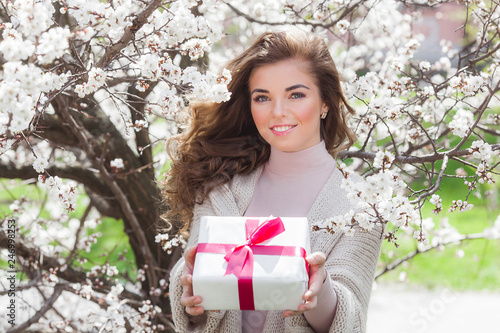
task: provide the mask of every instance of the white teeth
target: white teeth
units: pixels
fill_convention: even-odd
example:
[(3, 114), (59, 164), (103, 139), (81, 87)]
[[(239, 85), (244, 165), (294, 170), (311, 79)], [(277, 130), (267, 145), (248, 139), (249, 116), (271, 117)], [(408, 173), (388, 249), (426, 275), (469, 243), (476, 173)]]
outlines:
[(288, 130), (294, 127), (292, 126), (277, 126), (272, 128), (273, 130), (279, 132), (283, 132)]

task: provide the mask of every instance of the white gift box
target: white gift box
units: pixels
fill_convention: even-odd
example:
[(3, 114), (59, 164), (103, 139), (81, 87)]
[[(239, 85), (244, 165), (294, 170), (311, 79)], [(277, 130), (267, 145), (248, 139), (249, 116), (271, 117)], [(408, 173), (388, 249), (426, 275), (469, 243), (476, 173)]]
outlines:
[(198, 246), (193, 273), (193, 294), (201, 296), (203, 300), (201, 304), (205, 310), (233, 310), (248, 309), (248, 301), (255, 310), (295, 310), (303, 302), (302, 297), (308, 286), (308, 275), (305, 259), (306, 254), (310, 253), (308, 218), (302, 217), (291, 217), (281, 218), (285, 230), (281, 233), (258, 244), (249, 246), (252, 250), (253, 256), (253, 266), (251, 276), (245, 283), (244, 277), (239, 280), (234, 273), (226, 274), (228, 262), (225, 258), (226, 254), (237, 246), (247, 242), (247, 220), (254, 220), (254, 226), (275, 218), (263, 217), (257, 218), (241, 217), (203, 216), (200, 222)]

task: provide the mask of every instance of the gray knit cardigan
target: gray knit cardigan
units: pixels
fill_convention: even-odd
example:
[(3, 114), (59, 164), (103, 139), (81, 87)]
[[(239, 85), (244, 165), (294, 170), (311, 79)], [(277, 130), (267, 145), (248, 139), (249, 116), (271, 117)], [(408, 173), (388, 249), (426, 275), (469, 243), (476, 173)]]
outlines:
[[(338, 297), (336, 313), (329, 332), (347, 333), (354, 332), (365, 332), (366, 328), (367, 309), (370, 297), (376, 266), (380, 253), (382, 228), (377, 226), (370, 233), (357, 228), (353, 236), (346, 236), (340, 233), (333, 235), (324, 231), (311, 231), (310, 238), (312, 252), (320, 251), (326, 254), (327, 260), (325, 266), (331, 280), (331, 284)], [(263, 168), (261, 167), (248, 175), (236, 175), (231, 182), (215, 189), (210, 193), (203, 203), (195, 206), (188, 246), (197, 245), (200, 216), (243, 216), (251, 200), (254, 188)], [(178, 332), (204, 332), (239, 333), (242, 329), (242, 318), (241, 311), (207, 311), (201, 316), (189, 316), (180, 303), (182, 292), (180, 280), (184, 265), (184, 260), (180, 259), (171, 271), (170, 282), (170, 296), (173, 319)], [(342, 173), (336, 168), (316, 199), (307, 216), (310, 224), (347, 212), (351, 207), (345, 191), (341, 187)], [(303, 315), (284, 318), (281, 311), (268, 311), (263, 332), (268, 333), (291, 332), (314, 332)]]

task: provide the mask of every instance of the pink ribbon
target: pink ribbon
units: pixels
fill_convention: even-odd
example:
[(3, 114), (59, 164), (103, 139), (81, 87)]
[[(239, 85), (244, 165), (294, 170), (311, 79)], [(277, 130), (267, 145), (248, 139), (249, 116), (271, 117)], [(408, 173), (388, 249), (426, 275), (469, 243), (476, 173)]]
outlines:
[[(289, 246), (275, 246), (257, 245), (260, 243), (273, 238), (286, 230), (280, 217), (266, 221), (259, 226), (259, 220), (251, 219), (246, 220), (245, 224), (246, 230), (246, 242), (238, 245), (230, 244), (208, 243), (202, 243), (198, 244), (197, 252), (222, 253), (226, 254), (224, 258), (228, 263), (225, 275), (234, 274), (238, 279), (238, 289), (240, 306), (240, 310), (255, 310), (252, 279), (253, 275), (254, 254), (289, 256), (302, 256), (305, 260), (306, 254), (305, 249), (301, 247)], [(306, 268), (308, 272), (308, 266), (306, 261)]]

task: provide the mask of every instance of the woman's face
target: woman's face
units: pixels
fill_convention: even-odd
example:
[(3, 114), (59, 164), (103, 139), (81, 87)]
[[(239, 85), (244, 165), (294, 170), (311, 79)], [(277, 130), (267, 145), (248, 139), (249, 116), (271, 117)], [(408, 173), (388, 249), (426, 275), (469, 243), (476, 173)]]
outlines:
[(251, 97), (251, 111), (256, 127), (263, 138), (273, 147), (284, 152), (296, 152), (314, 146), (320, 142), (320, 113), (328, 111), (320, 96), (320, 91), (305, 62), (296, 60), (286, 60), (277, 63), (260, 67), (253, 72), (249, 82)]

